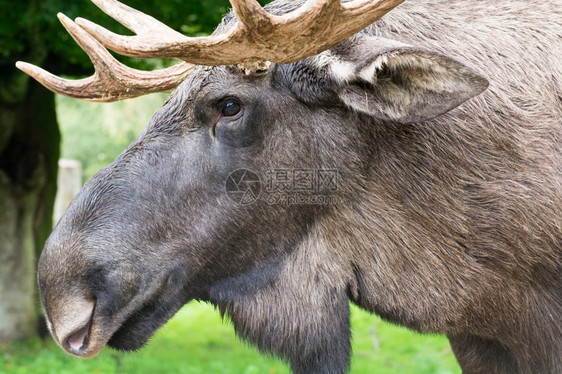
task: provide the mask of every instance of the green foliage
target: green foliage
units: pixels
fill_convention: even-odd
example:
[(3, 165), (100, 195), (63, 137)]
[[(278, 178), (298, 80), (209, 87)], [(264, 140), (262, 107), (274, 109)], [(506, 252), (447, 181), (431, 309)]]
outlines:
[(22, 30), (26, 29), (25, 25), (26, 21), (24, 15), (26, 13), (27, 5), (25, 1), (9, 0), (2, 0), (0, 3), (0, 9), (3, 9), (0, 13), (0, 58), (6, 58), (13, 53), (19, 53), (25, 49), (25, 45), (22, 36)]
[[(121, 353), (106, 349), (97, 358), (89, 360), (77, 359), (66, 354), (50, 340), (46, 343), (36, 339), (0, 348), (0, 372), (7, 374), (33, 373), (38, 374), (120, 373), (143, 374), (208, 374), (290, 374), (289, 367), (278, 360), (259, 354), (254, 348), (238, 341), (230, 324), (221, 320), (218, 312), (210, 305), (193, 302), (187, 305), (154, 336), (146, 347), (135, 353)], [(461, 374), (445, 337), (419, 335), (389, 324), (357, 308), (352, 308), (353, 346), (352, 374)]]

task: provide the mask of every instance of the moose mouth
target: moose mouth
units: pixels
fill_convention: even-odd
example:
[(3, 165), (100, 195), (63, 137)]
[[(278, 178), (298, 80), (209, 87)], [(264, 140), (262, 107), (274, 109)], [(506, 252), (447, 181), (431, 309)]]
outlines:
[(97, 355), (105, 345), (120, 351), (131, 351), (140, 349), (154, 334), (164, 324), (185, 304), (174, 298), (167, 300), (157, 298), (147, 302), (131, 312), (120, 325), (115, 325), (111, 328), (112, 322), (104, 323), (103, 313), (95, 312), (100, 309), (98, 304), (91, 310), (89, 318), (77, 329), (66, 337), (60, 340), (59, 344), (68, 352), (79, 357), (92, 357)]
[(179, 308), (174, 308), (168, 303), (149, 302), (131, 315), (113, 334), (107, 343), (109, 347), (122, 351), (131, 351), (140, 349), (153, 336), (155, 332), (171, 318)]

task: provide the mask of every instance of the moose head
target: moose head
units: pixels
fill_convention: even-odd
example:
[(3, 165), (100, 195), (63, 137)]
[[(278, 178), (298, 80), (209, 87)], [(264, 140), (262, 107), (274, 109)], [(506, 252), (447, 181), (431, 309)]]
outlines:
[[(495, 209), (496, 200), (487, 201), (490, 191), (475, 187), (494, 174), (496, 145), (506, 140), (485, 129), (491, 123), (482, 101), (469, 100), (488, 89), (488, 79), (464, 62), (423, 46), (396, 40), (373, 24), (404, 0), (354, 1), (276, 1), (264, 9), (254, 0), (231, 0), (233, 13), (227, 15), (211, 37), (187, 38), (152, 18), (113, 0), (93, 0), (101, 9), (134, 32), (135, 36), (120, 36), (81, 18), (74, 22), (59, 14), (61, 22), (91, 58), (97, 72), (91, 77), (75, 81), (62, 79), (21, 61), (17, 66), (55, 92), (87, 100), (113, 101), (176, 88), (139, 137), (114, 162), (87, 182), (51, 235), (39, 261), (39, 284), (48, 326), (57, 344), (75, 356), (94, 357), (105, 345), (124, 350), (137, 349), (184, 304), (193, 299), (210, 301), (231, 317), (238, 335), (289, 361), (294, 373), (343, 373), (348, 369), (350, 351), (349, 300), (388, 319), (421, 331), (448, 332), (462, 366), (471, 369), (470, 351), (505, 352), (506, 341), (476, 334), (474, 326), (501, 326), (502, 315), (491, 321), (486, 305), (495, 305), (500, 273), (533, 276), (532, 267), (540, 263), (545, 282), (555, 282), (556, 265), (536, 256), (525, 262), (508, 257), (509, 266), (491, 259), (506, 254), (504, 236), (519, 235), (510, 216), (497, 225), (506, 232), (494, 235), (479, 219)], [(128, 56), (175, 58), (184, 61), (164, 70), (143, 73), (117, 62), (103, 46)], [(555, 248), (556, 228), (548, 226), (535, 248)], [(299, 193), (293, 204), (279, 200), (274, 183), (290, 181), (284, 192)], [(497, 354), (509, 370), (519, 366), (514, 349), (504, 356)], [(501, 249), (487, 254), (490, 241)]]

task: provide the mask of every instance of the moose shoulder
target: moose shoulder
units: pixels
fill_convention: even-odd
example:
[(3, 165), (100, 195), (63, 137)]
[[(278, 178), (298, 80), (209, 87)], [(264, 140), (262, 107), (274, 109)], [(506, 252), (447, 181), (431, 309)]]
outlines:
[[(61, 347), (76, 356), (93, 357), (106, 345), (123, 350), (137, 349), (189, 299), (208, 300), (230, 316), (239, 335), (266, 351), (288, 360), (294, 373), (343, 373), (348, 370), (350, 352), (349, 301), (415, 331), (446, 333), (464, 373), (549, 374), (562, 373), (562, 22), (561, 1), (406, 1), (321, 1), (275, 1), (264, 10), (252, 0), (231, 0), (234, 13), (227, 15), (212, 37), (193, 40), (114, 0), (93, 0), (99, 6), (138, 35), (123, 38), (85, 20), (73, 22), (61, 15), (62, 23), (90, 55), (97, 74), (83, 81), (66, 81), (25, 63), (17, 65), (53, 90), (76, 97), (107, 101), (178, 87), (136, 140), (109, 166), (89, 180), (49, 238), (38, 265), (41, 297), (52, 336)], [(139, 73), (116, 63), (101, 44), (121, 53), (141, 57), (173, 57), (186, 61), (165, 72)]]

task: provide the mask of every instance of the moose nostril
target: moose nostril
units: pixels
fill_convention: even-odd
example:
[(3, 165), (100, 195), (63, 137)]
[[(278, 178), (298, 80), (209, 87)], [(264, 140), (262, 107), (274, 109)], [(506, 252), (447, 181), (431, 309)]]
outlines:
[(64, 349), (71, 353), (79, 356), (83, 356), (89, 348), (91, 336), (94, 324), (94, 318), (95, 300), (73, 295), (67, 298), (62, 298), (53, 302), (46, 307), (47, 319), (52, 323), (51, 330), (56, 342)]
[(69, 336), (67, 340), (70, 347), (73, 351), (77, 353), (81, 351), (86, 348), (88, 341), (88, 336), (90, 324), (88, 323), (87, 325), (73, 333)]

